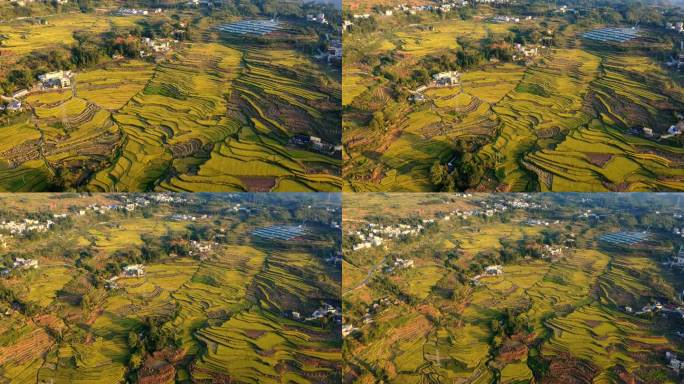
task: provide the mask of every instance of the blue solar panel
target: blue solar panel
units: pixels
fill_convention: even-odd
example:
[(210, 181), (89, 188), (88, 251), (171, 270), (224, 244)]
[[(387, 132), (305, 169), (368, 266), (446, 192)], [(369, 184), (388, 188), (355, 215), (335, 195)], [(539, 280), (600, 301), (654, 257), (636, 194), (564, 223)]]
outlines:
[(261, 35), (267, 34), (279, 29), (281, 29), (280, 22), (275, 20), (243, 20), (238, 22), (227, 24), (217, 27), (218, 30), (225, 32), (244, 35), (246, 34)]
[(623, 42), (631, 40), (639, 37), (638, 29), (634, 28), (603, 28), (584, 33), (582, 36), (587, 39), (606, 42)]
[(639, 243), (645, 240), (649, 237), (649, 234), (645, 232), (618, 232), (616, 233), (605, 234), (598, 238), (602, 241), (608, 242), (614, 244), (619, 244), (630, 245)]
[(304, 228), (297, 226), (270, 226), (272, 227), (261, 228), (254, 231), (253, 235), (260, 237), (269, 239), (288, 240), (301, 236), (305, 234)]

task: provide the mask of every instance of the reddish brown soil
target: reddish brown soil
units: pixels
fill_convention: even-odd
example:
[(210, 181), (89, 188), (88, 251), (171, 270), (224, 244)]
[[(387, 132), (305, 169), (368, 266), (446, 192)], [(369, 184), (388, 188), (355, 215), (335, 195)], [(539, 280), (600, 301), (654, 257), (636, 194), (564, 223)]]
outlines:
[(145, 362), (143, 366), (139, 371), (138, 376), (138, 384), (169, 384), (174, 382), (176, 370), (172, 365), (165, 361), (161, 360), (157, 360), (151, 357), (149, 357)]
[(593, 152), (587, 152), (586, 155), (589, 161), (593, 164), (599, 167), (604, 167), (605, 164), (612, 158), (612, 154), (608, 154)]
[(44, 353), (49, 349), (53, 342), (51, 338), (44, 329), (38, 328), (25, 337), (9, 346), (0, 348), (0, 366), (13, 362), (18, 363), (24, 362), (29, 360)]
[(240, 179), (245, 185), (250, 192), (268, 192), (274, 187), (276, 183), (276, 179), (273, 177), (258, 177), (254, 176), (252, 177), (240, 177)]
[(261, 337), (265, 332), (266, 331), (252, 330), (246, 330), (244, 333), (249, 337), (255, 339)]
[(553, 358), (550, 363), (549, 367), (548, 374), (541, 379), (539, 383), (550, 384), (591, 384), (598, 371), (598, 369), (591, 363), (586, 361), (575, 359), (571, 354), (563, 354)]

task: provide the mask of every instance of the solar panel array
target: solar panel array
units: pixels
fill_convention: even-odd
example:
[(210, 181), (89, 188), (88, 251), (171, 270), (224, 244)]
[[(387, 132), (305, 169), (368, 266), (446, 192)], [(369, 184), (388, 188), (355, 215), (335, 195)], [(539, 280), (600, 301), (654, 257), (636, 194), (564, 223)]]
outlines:
[(638, 29), (634, 28), (620, 28), (611, 27), (594, 30), (584, 33), (582, 36), (587, 39), (606, 42), (618, 42), (620, 43), (634, 39), (639, 37)]
[(645, 232), (618, 232), (616, 233), (605, 234), (600, 237), (600, 240), (614, 244), (627, 245), (631, 245), (639, 243), (647, 239), (649, 235)]
[(243, 35), (249, 34), (256, 35), (264, 35), (272, 32), (281, 29), (281, 22), (274, 20), (243, 20), (241, 21), (216, 27), (219, 30), (225, 32)]
[(270, 226), (272, 227), (261, 228), (254, 231), (253, 235), (264, 238), (269, 239), (286, 240), (290, 240), (305, 234), (304, 228), (297, 226)]

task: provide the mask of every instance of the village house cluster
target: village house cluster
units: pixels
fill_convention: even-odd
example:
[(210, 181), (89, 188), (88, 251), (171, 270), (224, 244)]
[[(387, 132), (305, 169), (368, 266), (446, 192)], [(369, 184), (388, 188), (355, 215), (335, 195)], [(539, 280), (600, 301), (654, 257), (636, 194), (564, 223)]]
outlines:
[(522, 19), (523, 20), (533, 20), (533, 16), (527, 16), (519, 17), (504, 15), (497, 15), (488, 20), (493, 23), (520, 23)]
[(156, 193), (154, 194), (150, 194), (144, 197), (150, 200), (158, 203), (177, 204), (185, 204), (190, 201), (186, 198), (180, 195), (172, 193)]
[(183, 214), (173, 214), (168, 218), (172, 221), (178, 221), (176, 222), (185, 221), (197, 221), (197, 217), (193, 215)]
[[(111, 204), (105, 205), (91, 204), (73, 213), (78, 216), (83, 216), (91, 212), (98, 214), (104, 214), (110, 211), (123, 211), (132, 212), (139, 208), (146, 207), (151, 205), (160, 203), (175, 204), (183, 204), (187, 202), (187, 199), (177, 196), (165, 194), (150, 194), (132, 197), (125, 195), (121, 196), (121, 204)], [(68, 213), (62, 213), (58, 214), (53, 214), (53, 218), (64, 218), (68, 216)]]
[(16, 257), (12, 264), (11, 269), (7, 268), (0, 270), (0, 276), (4, 277), (8, 277), (12, 270), (20, 270), (37, 269), (39, 265), (38, 260), (34, 259), (30, 259), (18, 257)]
[(190, 245), (189, 256), (196, 256), (203, 260), (209, 256), (215, 247), (219, 246), (219, 243), (215, 242), (210, 242), (190, 240)]
[(484, 272), (475, 276), (471, 280), (472, 285), (480, 285), (480, 280), (487, 277), (501, 276), (504, 272), (502, 265), (492, 265), (485, 267)]
[(139, 52), (140, 58), (153, 58), (157, 62), (164, 60), (169, 52), (171, 52), (172, 48), (177, 45), (179, 41), (175, 39), (165, 38), (156, 38), (142, 37), (141, 40), (143, 48)]
[(597, 219), (601, 217), (595, 213), (593, 213), (591, 209), (587, 209), (577, 215), (577, 218), (580, 219), (587, 219), (585, 220), (593, 219)]
[(573, 8), (570, 8), (566, 5), (562, 5), (557, 9), (553, 12), (563, 14), (569, 13), (578, 14), (579, 12), (579, 11)]
[[(471, 210), (454, 210), (450, 212), (441, 219), (449, 221), (453, 217), (463, 219), (467, 219), (474, 216), (492, 217), (498, 214), (504, 213), (511, 209), (521, 209), (525, 210), (542, 209), (542, 206), (532, 200), (532, 196), (528, 194), (524, 194), (513, 199), (502, 199), (498, 201), (491, 202), (483, 201), (479, 203), (480, 208)], [(473, 196), (469, 194), (468, 196)]]
[(41, 84), (44, 89), (53, 88), (51, 89), (60, 88), (66, 88), (71, 86), (72, 82), (73, 73), (70, 71), (57, 71), (53, 72), (47, 73), (38, 76), (38, 78)]
[(394, 273), (395, 271), (413, 268), (414, 266), (414, 260), (396, 257), (394, 260), (390, 261), (384, 269), (385, 273)]
[[(122, 196), (123, 203), (119, 204), (110, 204), (106, 205), (92, 204), (76, 210), (72, 213), (68, 212), (56, 213), (51, 214), (54, 220), (65, 219), (71, 215), (78, 216), (84, 216), (91, 212), (102, 215), (114, 210), (133, 212), (138, 207), (144, 207), (156, 202), (182, 203), (187, 201), (186, 199), (174, 196), (162, 194), (153, 194), (146, 196), (140, 196), (134, 197)], [(0, 231), (4, 231), (12, 235), (21, 235), (28, 232), (46, 232), (56, 225), (55, 221), (51, 220), (40, 221), (26, 218), (20, 221), (0, 221)], [(0, 246), (7, 243), (0, 236)]]
[(666, 351), (665, 357), (669, 367), (678, 374), (679, 374), (682, 369), (684, 369), (684, 361), (678, 359), (677, 355), (670, 351)]
[(492, 217), (499, 214), (506, 212), (509, 208), (503, 203), (497, 203), (489, 204), (485, 202), (480, 210), (476, 210), (474, 213), (479, 216)]
[[(381, 313), (385, 309), (391, 307), (400, 305), (400, 301), (397, 299), (391, 299), (387, 297), (382, 298), (374, 301), (367, 306), (364, 314), (361, 321), (363, 325), (372, 324), (374, 321), (374, 317)], [(342, 326), (342, 336), (345, 337), (360, 329), (355, 327), (353, 323), (349, 322)]]
[(673, 22), (675, 23), (670, 22), (666, 22), (665, 27), (665, 28), (669, 30), (673, 30), (679, 33), (683, 33), (684, 31), (684, 22), (678, 21), (680, 22)]
[(533, 62), (533, 59), (539, 56), (542, 51), (548, 47), (541, 45), (523, 45), (517, 42), (514, 47), (515, 52), (511, 58), (515, 61), (521, 61), (527, 63)]
[(317, 14), (307, 14), (306, 17), (307, 21), (327, 25), (328, 21), (324, 13), (319, 13)]
[(37, 220), (28, 219), (24, 219), (21, 221), (4, 221), (0, 222), (0, 229), (8, 232), (12, 235), (20, 235), (27, 232), (47, 232), (55, 223), (51, 220), (47, 220), (44, 222)]
[(342, 145), (334, 145), (326, 142), (319, 137), (314, 136), (302, 135), (294, 135), (290, 140), (290, 144), (296, 146), (300, 147), (304, 147), (320, 153), (331, 155), (342, 150)]
[(16, 112), (22, 110), (23, 106), (21, 99), (35, 92), (40, 92), (55, 89), (69, 88), (72, 84), (72, 79), (74, 75), (71, 71), (55, 71), (39, 75), (38, 80), (40, 81), (27, 89), (22, 89), (15, 92), (11, 96), (0, 95), (0, 100), (3, 102), (0, 105), (0, 111), (4, 110)]
[[(368, 248), (380, 246), (384, 244), (386, 240), (402, 236), (411, 236), (416, 235), (422, 231), (426, 225), (432, 224), (436, 222), (436, 218), (424, 218), (421, 223), (416, 226), (412, 226), (405, 224), (391, 225), (385, 226), (373, 223), (368, 223), (366, 227), (357, 230), (350, 234), (358, 241), (352, 246), (352, 250), (356, 251)], [(449, 221), (453, 218), (465, 220), (474, 216), (487, 217), (491, 217), (508, 211), (511, 209), (524, 209), (522, 210), (546, 209), (541, 205), (533, 201), (532, 195), (528, 194), (524, 194), (513, 199), (501, 199), (493, 202), (483, 201), (479, 203), (479, 208), (468, 210), (453, 210), (449, 212), (441, 212), (436, 216), (443, 221)], [(527, 225), (541, 225), (560, 224), (559, 219), (552, 222), (537, 220), (528, 220)], [(464, 194), (462, 198), (472, 197), (472, 194)]]
[[(116, 204), (104, 205), (92, 204), (76, 212), (80, 216), (84, 216), (90, 211), (101, 215), (113, 210), (128, 210), (130, 211), (134, 209), (134, 205), (132, 208), (129, 203), (125, 206)], [(62, 218), (67, 217), (68, 214), (65, 213), (57, 215), (52, 215), (56, 218)]]
[[(393, 7), (387, 7), (376, 10), (380, 16), (390, 17), (399, 14), (416, 15), (423, 12), (432, 12), (445, 14), (457, 10), (462, 7), (466, 7), (470, 6), (472, 2), (467, 0), (442, 0), (440, 4), (414, 5), (400, 4)], [(475, 3), (484, 4), (515, 4), (515, 0), (475, 0)], [(356, 20), (369, 19), (372, 15), (369, 13), (352, 14), (352, 19)], [(354, 23), (349, 20), (343, 20), (343, 31), (348, 31), (353, 27)], [(501, 16), (510, 20), (518, 19), (518, 23), (521, 18), (512, 18), (508, 16)], [(532, 19), (531, 15), (524, 18), (527, 19)]]
[(164, 12), (160, 7), (153, 10), (142, 9), (132, 8), (121, 8), (114, 12), (115, 15), (122, 16), (147, 16), (151, 14), (160, 14)]
[(552, 221), (539, 219), (529, 219), (524, 222), (524, 223), (529, 226), (545, 226), (556, 225), (560, 224), (560, 220), (556, 220)]
[(125, 266), (120, 274), (109, 279), (105, 283), (105, 287), (111, 290), (119, 288), (117, 281), (122, 278), (140, 278), (145, 276), (145, 269), (144, 265), (140, 264), (134, 264)]
[(311, 315), (302, 319), (302, 314), (297, 311), (289, 311), (285, 314), (290, 317), (294, 320), (302, 321), (315, 321), (327, 317), (331, 317), (333, 321), (339, 324), (342, 320), (342, 312), (341, 308), (332, 305), (328, 303), (323, 303), (321, 307), (313, 311)]
[(125, 277), (144, 277), (145, 273), (144, 266), (141, 264), (134, 264), (132, 265), (124, 266), (122, 274)]
[(461, 74), (457, 71), (449, 71), (437, 73), (432, 76), (434, 86), (441, 87), (446, 87), (458, 85), (460, 84), (460, 78)]
[(38, 260), (34, 259), (28, 259), (17, 257), (13, 263), (13, 268), (18, 269), (37, 269), (38, 267)]
[(368, 248), (380, 246), (387, 240), (404, 236), (414, 236), (419, 234), (424, 228), (424, 226), (420, 224), (413, 226), (407, 224), (387, 225), (381, 225), (372, 223), (368, 223), (366, 227), (356, 231), (352, 234), (360, 241), (353, 245), (352, 248), (355, 251)]
[(542, 254), (541, 259), (556, 259), (564, 255), (568, 248), (567, 246), (558, 245), (554, 245), (544, 244), (542, 247)]
[(250, 209), (243, 206), (239, 203), (237, 203), (232, 207), (229, 209), (236, 213), (250, 213)]
[(325, 61), (329, 64), (337, 63), (341, 63), (343, 52), (342, 43), (340, 39), (331, 39), (328, 44), (327, 50), (323, 51), (319, 51), (314, 57), (318, 60)]
[(684, 246), (680, 246), (680, 247), (677, 253), (670, 260), (663, 263), (664, 264), (668, 266), (673, 267), (684, 268)]
[(541, 207), (538, 203), (531, 201), (532, 195), (526, 194), (519, 198), (515, 198), (510, 200), (505, 200), (508, 206), (512, 208), (519, 209), (538, 209)]
[[(671, 125), (668, 129), (666, 133), (660, 135), (654, 132), (652, 128), (647, 127), (643, 127), (639, 133), (638, 128), (631, 129), (631, 133), (637, 135), (641, 133), (644, 137), (654, 139), (668, 139), (677, 136), (681, 135), (684, 131), (684, 116), (678, 114), (679, 121), (675, 124)], [(684, 65), (684, 53), (679, 55), (679, 60), (676, 64), (668, 63), (668, 65), (675, 65), (679, 68), (680, 65)], [(682, 43), (684, 44), (684, 40)]]
[[(9, 0), (10, 3), (15, 4), (18, 6), (24, 7), (35, 2), (37, 0)], [(68, 4), (70, 0), (56, 0), (56, 4), (60, 5), (64, 5)]]
[[(636, 310), (629, 306), (624, 306), (624, 312), (628, 314), (640, 316), (658, 314), (665, 317), (669, 316), (678, 319), (684, 320), (684, 307), (673, 304), (672, 303), (664, 304), (659, 301), (654, 301), (643, 306), (640, 310)], [(681, 301), (684, 297), (684, 292), (681, 293), (678, 298), (674, 298), (673, 302), (677, 300)], [(684, 333), (680, 332), (676, 332), (680, 337), (684, 337)]]
[(423, 103), (426, 99), (423, 92), (431, 88), (448, 87), (456, 86), (460, 85), (460, 78), (461, 74), (457, 71), (448, 71), (444, 72), (433, 74), (431, 82), (425, 85), (423, 85), (412, 91), (410, 96), (408, 97), (409, 101), (416, 103)]

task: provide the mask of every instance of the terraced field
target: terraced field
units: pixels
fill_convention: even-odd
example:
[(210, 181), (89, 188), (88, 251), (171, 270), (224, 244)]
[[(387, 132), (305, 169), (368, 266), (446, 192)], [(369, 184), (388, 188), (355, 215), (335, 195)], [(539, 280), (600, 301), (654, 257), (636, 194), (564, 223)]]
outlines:
[[(0, 191), (86, 190), (92, 191), (337, 191), (341, 189), (339, 149), (332, 149), (341, 142), (339, 125), (341, 94), (339, 76), (307, 55), (285, 45), (266, 48), (207, 41), (184, 44), (176, 49), (171, 60), (157, 64), (135, 60), (107, 62), (94, 69), (75, 74), (73, 89), (33, 93), (23, 101), (27, 111), (0, 124)], [(73, 26), (96, 32), (104, 31), (124, 18), (91, 18)], [(319, 137), (332, 146), (321, 151), (292, 144), (291, 138), (300, 135)], [(11, 35), (7, 48), (19, 55), (26, 54)], [(73, 30), (61, 28), (59, 37), (69, 44)], [(25, 33), (40, 39), (44, 28), (28, 28)], [(47, 38), (46, 46), (36, 45), (35, 50), (45, 49), (56, 42)]]
[[(74, 183), (78, 183), (80, 178), (87, 176), (87, 170), (107, 161), (119, 139), (119, 133), (112, 121), (109, 112), (83, 99), (64, 92), (58, 96), (61, 100), (46, 102), (49, 98), (42, 95), (31, 96), (29, 100), (35, 107), (35, 119), (25, 120), (21, 125), (22, 130), (18, 136), (3, 136), (3, 140), (8, 149), (1, 154), (5, 164), (0, 171), (0, 184), (3, 191), (30, 191), (61, 188)], [(17, 140), (23, 140), (17, 145)]]
[[(304, 69), (302, 57), (290, 51), (240, 51), (232, 50), (223, 54), (224, 65), (240, 66), (240, 59), (245, 63), (240, 76), (234, 76), (231, 90), (219, 89), (225, 95), (224, 107), (230, 111), (217, 122), (213, 137), (196, 137), (184, 135), (169, 142), (174, 159), (172, 164), (179, 174), (160, 184), (159, 189), (178, 190), (220, 190), (331, 191), (339, 190), (340, 185), (338, 169), (341, 161), (329, 156), (295, 148), (287, 144), (292, 134), (310, 132), (333, 142), (338, 131), (329, 114), (336, 109), (330, 97), (295, 77), (287, 75), (296, 67)], [(306, 72), (301, 78), (314, 75)], [(233, 61), (227, 61), (231, 54)], [(230, 71), (238, 71), (237, 66)]]
[[(428, 101), (415, 109), (401, 104), (396, 107), (399, 115), (403, 116), (390, 138), (383, 134), (366, 134), (364, 129), (352, 129), (349, 134), (355, 148), (374, 143), (380, 143), (386, 139), (391, 141), (374, 152), (353, 155), (348, 161), (356, 167), (348, 167), (348, 172), (345, 176), (349, 182), (349, 188), (359, 191), (369, 191), (378, 190), (415, 192), (432, 188), (429, 178), (429, 169), (437, 158), (446, 163), (453, 155), (453, 141), (459, 139), (495, 135), (500, 119), (495, 107), (505, 94), (512, 90), (523, 76), (524, 72), (522, 68), (511, 65), (503, 65), (496, 68), (471, 72), (463, 75), (463, 85), (453, 88), (434, 88), (426, 91), (425, 95)], [(368, 179), (362, 175), (372, 172), (372, 178)]]
[(561, 135), (571, 129), (588, 123), (589, 117), (583, 110), (583, 102), (589, 84), (598, 74), (599, 60), (592, 55), (579, 50), (565, 50), (556, 52), (545, 64), (526, 71), (525, 76), (514, 90), (495, 106), (495, 110), (501, 122), (500, 131), (495, 141), (481, 150), (479, 156), (497, 161), (498, 165), (496, 172), (513, 191), (529, 190), (528, 184), (535, 181), (546, 182), (543, 178), (536, 180), (530, 177), (528, 172), (521, 169), (518, 160), (523, 154), (532, 150), (540, 141), (556, 135)]
[(97, 32), (103, 32), (109, 30), (116, 21), (107, 17), (90, 14), (75, 13), (67, 15), (60, 15), (45, 18), (49, 21), (45, 24), (34, 23), (30, 20), (17, 21), (0, 26), (0, 34), (6, 36), (2, 49), (3, 55), (0, 55), (0, 64), (11, 64), (24, 55), (34, 51), (38, 51), (58, 45), (74, 43), (73, 32), (80, 30), (91, 30)]
[[(30, 313), (18, 304), (0, 300), (0, 380), (15, 383), (84, 383), (163, 382), (328, 383), (340, 381), (341, 359), (339, 325), (333, 318), (303, 320), (324, 303), (339, 306), (341, 270), (321, 257), (339, 240), (339, 234), (327, 226), (319, 226), (312, 230), (304, 244), (292, 242), (265, 242), (249, 234), (264, 223), (264, 218), (243, 220), (234, 215), (220, 215), (228, 206), (214, 201), (175, 206), (152, 203), (147, 205), (148, 217), (139, 212), (97, 214), (89, 210), (85, 215), (74, 215), (70, 228), (48, 233), (37, 243), (21, 237), (11, 240), (39, 260), (39, 267), (0, 279), (3, 292), (11, 291), (21, 303), (31, 303), (36, 307)], [(208, 228), (229, 238), (217, 244), (218, 237), (201, 241), (212, 246), (201, 254), (170, 254), (144, 263), (144, 276), (120, 276), (112, 281), (111, 264), (115, 262), (126, 264), (125, 258), (143, 253), (166, 236), (173, 236), (179, 248), (188, 247), (187, 231), (198, 226)], [(168, 335), (166, 342), (150, 349), (149, 321), (156, 321), (157, 335)], [(159, 220), (175, 213), (194, 214), (201, 211), (210, 217), (196, 220)], [(110, 205), (123, 201), (114, 195), (107, 194)], [(141, 354), (140, 339), (146, 346), (140, 362), (132, 363)], [(76, 262), (61, 252), (79, 255)], [(291, 311), (301, 312), (301, 320), (291, 316)], [(0, 250), (0, 256), (6, 257), (6, 250)], [(251, 206), (247, 199), (242, 206)]]
[[(559, 219), (559, 223), (533, 226), (522, 224), (533, 209), (507, 212), (503, 224), (497, 217), (441, 220), (424, 236), (387, 241), (384, 250), (378, 247), (360, 251), (345, 250), (343, 297), (346, 322), (355, 328), (344, 341), (345, 377), (349, 383), (364, 383), (379, 380), (396, 383), (519, 383), (523, 382), (578, 383), (612, 383), (633, 380), (674, 383), (679, 379), (666, 366), (664, 351), (682, 351), (684, 340), (675, 333), (684, 325), (678, 313), (634, 314), (637, 310), (658, 300), (671, 307), (682, 306), (678, 294), (681, 272), (674, 271), (659, 261), (670, 255), (669, 230), (655, 234), (658, 240), (628, 249), (597, 244), (593, 239), (608, 229), (602, 224), (590, 230), (588, 223), (564, 215), (575, 210), (575, 205), (564, 206), (564, 197), (539, 198), (550, 206), (530, 215), (544, 220)], [(501, 263), (495, 258), (514, 245), (556, 230), (574, 232), (578, 247), (567, 246), (560, 257), (525, 257), (503, 265), (503, 275), (479, 277), (473, 284), (473, 266)], [(358, 208), (360, 201), (372, 201), (375, 207), (382, 199), (396, 213), (385, 216), (385, 224), (403, 217), (436, 217), (420, 213), (426, 198), (415, 194), (410, 201), (384, 194), (370, 194), (374, 197), (352, 197), (350, 205)], [(413, 267), (388, 273), (382, 262), (388, 258), (412, 259)], [(356, 210), (344, 220), (345, 233), (355, 231), (368, 215)], [(454, 201), (471, 199), (448, 196), (439, 204), (433, 198), (431, 210), (443, 206), (442, 216), (452, 210)], [(483, 197), (490, 204), (520, 197), (512, 195)], [(600, 212), (611, 212), (611, 205)]]
[(542, 176), (541, 189), (554, 191), (569, 190), (571, 185), (573, 190), (606, 191), (682, 190), (681, 180), (684, 173), (680, 159), (682, 155), (681, 148), (666, 141), (656, 141), (626, 134), (626, 130), (635, 127), (651, 127), (658, 132), (665, 132), (672, 117), (667, 114), (681, 105), (681, 89), (670, 82), (662, 69), (657, 67), (648, 59), (637, 57), (623, 57), (605, 56), (602, 61), (603, 75), (590, 84), (589, 97), (593, 107), (599, 114), (588, 123), (573, 130), (556, 145), (533, 152), (523, 158)]
[[(456, 138), (470, 142), (475, 160), (484, 170), (485, 177), (472, 189), (482, 191), (656, 191), (682, 190), (681, 180), (684, 175), (678, 138), (663, 137), (669, 127), (677, 122), (676, 116), (684, 107), (681, 87), (667, 70), (655, 60), (636, 52), (584, 47), (569, 29), (567, 47), (548, 49), (537, 63), (527, 66), (508, 64), (483, 64), (480, 69), (463, 71), (460, 86), (423, 91), (427, 102), (411, 103), (404, 94), (397, 94), (398, 85), (378, 75), (380, 66), (401, 84), (412, 76), (412, 71), (422, 57), (431, 56), (437, 61), (442, 51), (458, 49), (457, 38), (477, 39), (484, 35), (504, 34), (510, 26), (473, 21), (448, 20), (420, 25), (397, 26), (388, 22), (366, 40), (350, 39), (344, 101), (345, 191), (429, 191), (438, 188), (430, 181), (430, 168), (436, 161), (446, 165), (457, 153), (453, 144)], [(379, 110), (386, 123), (382, 130), (368, 128)], [(643, 127), (654, 129), (655, 137), (643, 137)]]

